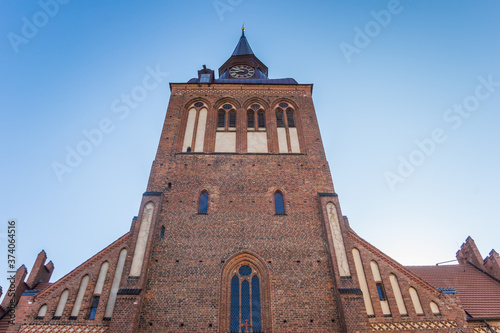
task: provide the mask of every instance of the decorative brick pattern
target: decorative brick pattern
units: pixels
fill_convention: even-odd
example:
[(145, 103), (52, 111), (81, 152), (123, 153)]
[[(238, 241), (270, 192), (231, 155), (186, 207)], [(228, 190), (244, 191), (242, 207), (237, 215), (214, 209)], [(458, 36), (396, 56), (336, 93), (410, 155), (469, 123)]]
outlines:
[[(474, 329), (474, 333), (490, 333), (492, 332), (489, 327), (483, 326), (485, 327), (475, 327)], [(500, 327), (493, 327), (495, 333), (500, 333)]]
[(104, 333), (108, 332), (108, 327), (98, 326), (83, 326), (61, 325), (22, 325), (18, 333)]
[(413, 330), (430, 330), (447, 329), (457, 327), (457, 323), (454, 321), (418, 321), (414, 322), (410, 322), (390, 323), (374, 323), (370, 324), (372, 331), (390, 331)]

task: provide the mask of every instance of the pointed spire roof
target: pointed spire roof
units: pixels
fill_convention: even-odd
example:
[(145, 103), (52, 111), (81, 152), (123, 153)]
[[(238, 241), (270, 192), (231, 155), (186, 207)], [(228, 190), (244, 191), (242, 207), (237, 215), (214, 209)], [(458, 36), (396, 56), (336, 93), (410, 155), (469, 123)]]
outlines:
[(232, 55), (232, 56), (245, 55), (252, 55), (254, 54), (246, 38), (244, 33), (245, 29), (246, 28), (242, 27), (242, 34), (238, 43)]

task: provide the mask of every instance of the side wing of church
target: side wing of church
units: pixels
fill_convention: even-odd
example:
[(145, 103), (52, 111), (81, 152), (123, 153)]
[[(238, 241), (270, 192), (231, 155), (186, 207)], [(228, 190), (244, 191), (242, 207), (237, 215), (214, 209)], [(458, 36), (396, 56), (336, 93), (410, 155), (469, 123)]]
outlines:
[(214, 71), (205, 67), (186, 83), (170, 83), (171, 95), (157, 152), (137, 216), (133, 219), (130, 231), (56, 282), (49, 282), (54, 267), (42, 250), (29, 274), (23, 265), (16, 275), (16, 295), (6, 295), (0, 309), (0, 332), (19, 333), (77, 332), (96, 333), (173, 332), (363, 332), (384, 331), (407, 332), (500, 332), (500, 257), (494, 250), (484, 261), (472, 239), (468, 239), (457, 254), (458, 265), (404, 267), (357, 235), (342, 212), (326, 158), (312, 99), (312, 84), (299, 84), (293, 78), (269, 79), (267, 66), (255, 56), (243, 31), (232, 56), (219, 68), (217, 79)]

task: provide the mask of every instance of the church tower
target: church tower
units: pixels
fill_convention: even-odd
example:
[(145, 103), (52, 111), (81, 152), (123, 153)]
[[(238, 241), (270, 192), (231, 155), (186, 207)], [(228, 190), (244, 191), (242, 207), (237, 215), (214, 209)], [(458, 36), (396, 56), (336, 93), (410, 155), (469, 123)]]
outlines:
[[(141, 248), (146, 255), (131, 263), (131, 276), (138, 280), (127, 279), (128, 287), (144, 289), (144, 295), (138, 328), (139, 332), (150, 332), (150, 323), (159, 331), (172, 331), (269, 332), (305, 331), (314, 332), (341, 332), (344, 328), (335, 280), (345, 279), (350, 287), (354, 287), (343, 241), (343, 221), (327, 163), (312, 100), (312, 84), (298, 84), (293, 78), (269, 79), (267, 66), (254, 54), (242, 29), (242, 35), (232, 55), (219, 69), (219, 78), (215, 80), (213, 70), (204, 67), (189, 83), (172, 83), (170, 100), (163, 129), (144, 200), (144, 211), (152, 210), (147, 220), (139, 215), (139, 221), (153, 225), (151, 235)], [(337, 256), (331, 257), (334, 252), (332, 235), (338, 239)]]
[(89, 333), (228, 332), (346, 332), (353, 333), (381, 331), (473, 332), (466, 328), (465, 313), (454, 293), (435, 288), (355, 234), (342, 212), (325, 155), (312, 98), (312, 84), (299, 84), (292, 78), (272, 79), (268, 77), (268, 68), (253, 52), (243, 30), (234, 52), (219, 69), (217, 79), (213, 70), (203, 66), (196, 77), (185, 83), (170, 83), (171, 95), (156, 155), (137, 216), (133, 219), (130, 231), (55, 283), (48, 283), (54, 265), (45, 263), (46, 255), (42, 252), (25, 284), (26, 269), (23, 265), (18, 271), (21, 295), (6, 299), (2, 305), (16, 303), (16, 320), (4, 332), (15, 333), (84, 332)]

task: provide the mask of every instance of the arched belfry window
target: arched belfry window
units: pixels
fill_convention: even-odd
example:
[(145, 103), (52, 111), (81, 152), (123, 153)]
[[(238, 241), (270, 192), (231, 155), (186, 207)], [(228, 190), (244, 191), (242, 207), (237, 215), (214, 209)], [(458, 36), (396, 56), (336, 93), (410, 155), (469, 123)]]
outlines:
[(258, 113), (258, 127), (259, 129), (264, 128), (266, 127), (265, 118), (265, 114), (263, 110), (260, 110)]
[(248, 110), (247, 113), (247, 130), (254, 130), (255, 126), (255, 114), (253, 110)]
[(220, 131), (235, 130), (236, 126), (236, 109), (232, 104), (226, 103), (219, 107), (219, 109), (217, 115), (217, 131)]
[(228, 127), (231, 129), (235, 129), (236, 127), (236, 111), (233, 110), (229, 112), (229, 122)]
[(219, 110), (218, 114), (217, 123), (217, 127), (220, 128), (225, 128), (225, 116), (226, 112), (223, 110)]
[(276, 117), (277, 127), (285, 127), (284, 119), (283, 114), (283, 110), (279, 108), (276, 111)]
[(209, 196), (207, 191), (203, 191), (200, 195), (199, 199), (198, 214), (206, 214), (208, 209), (208, 200)]
[(236, 256), (227, 263), (223, 271), (223, 288), (225, 295), (225, 300), (222, 305), (221, 310), (222, 327), (221, 331), (226, 332), (252, 332), (256, 333), (261, 332), (269, 332), (270, 323), (269, 306), (268, 275), (267, 265), (259, 259), (248, 253), (243, 253)]
[(295, 127), (295, 122), (294, 113), (292, 109), (290, 108), (288, 108), (286, 112), (287, 118), (287, 123), (288, 127)]
[(275, 213), (275, 214), (280, 215), (284, 215), (285, 213), (285, 209), (283, 195), (280, 191), (276, 191), (274, 194)]

